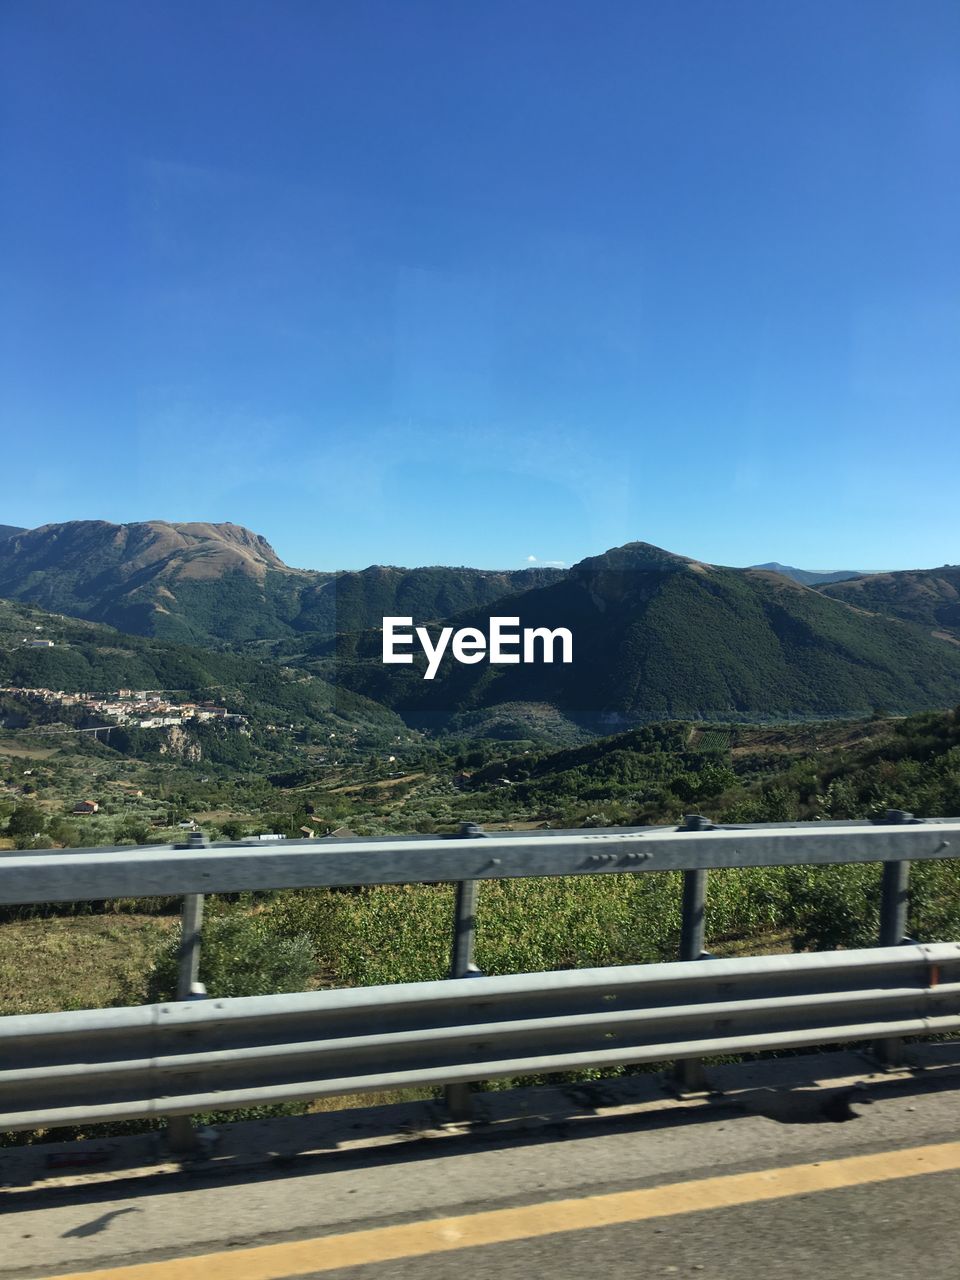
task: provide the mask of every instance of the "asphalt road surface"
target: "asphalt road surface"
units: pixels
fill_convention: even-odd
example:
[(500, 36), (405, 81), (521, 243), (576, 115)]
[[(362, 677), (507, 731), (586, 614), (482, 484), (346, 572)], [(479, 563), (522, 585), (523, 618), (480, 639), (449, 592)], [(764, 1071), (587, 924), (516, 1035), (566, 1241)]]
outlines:
[(229, 1177), (166, 1176), (11, 1195), (0, 1201), (0, 1279), (66, 1275), (104, 1280), (273, 1280), (320, 1275), (348, 1280), (433, 1280), (452, 1276), (478, 1279), (689, 1276), (712, 1280), (753, 1280), (757, 1277), (822, 1277), (953, 1280), (960, 1263), (960, 1092), (941, 1084), (930, 1091), (894, 1090), (831, 1111), (832, 1119), (771, 1104), (756, 1111), (718, 1107), (667, 1116), (652, 1114), (546, 1128), (538, 1133), (486, 1139), (469, 1136), (356, 1152), (339, 1152)]

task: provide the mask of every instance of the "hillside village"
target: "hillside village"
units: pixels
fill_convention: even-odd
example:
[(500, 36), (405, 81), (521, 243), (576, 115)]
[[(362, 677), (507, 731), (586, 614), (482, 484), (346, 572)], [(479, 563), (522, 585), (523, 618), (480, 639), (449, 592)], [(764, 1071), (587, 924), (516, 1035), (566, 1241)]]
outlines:
[(248, 725), (248, 718), (211, 702), (175, 702), (165, 697), (163, 691), (135, 690), (123, 688), (108, 693), (70, 692), (40, 687), (0, 686), (0, 693), (49, 706), (78, 709), (93, 717), (99, 717), (111, 723), (146, 729), (216, 721), (244, 730)]

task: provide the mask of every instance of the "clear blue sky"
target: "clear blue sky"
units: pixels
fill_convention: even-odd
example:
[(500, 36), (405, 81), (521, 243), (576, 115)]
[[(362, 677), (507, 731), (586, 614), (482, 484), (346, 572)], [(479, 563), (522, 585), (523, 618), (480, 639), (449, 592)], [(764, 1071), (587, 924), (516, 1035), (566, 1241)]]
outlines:
[(4, 479), (0, 523), (31, 525), (72, 518), (233, 520), (264, 534), (290, 564), (328, 569), (380, 562), (521, 566), (531, 557), (568, 562), (636, 538), (722, 564), (774, 559), (809, 567), (914, 567), (960, 560), (960, 6), (953, 0), (264, 0), (5, 0), (0, 9), (0, 253), (0, 409)]

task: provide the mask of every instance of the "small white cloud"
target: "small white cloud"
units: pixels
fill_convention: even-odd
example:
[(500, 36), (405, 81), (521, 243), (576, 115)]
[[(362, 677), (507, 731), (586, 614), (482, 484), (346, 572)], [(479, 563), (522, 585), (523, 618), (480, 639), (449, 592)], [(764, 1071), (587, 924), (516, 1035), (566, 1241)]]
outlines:
[(527, 562), (532, 564), (537, 562), (537, 557), (534, 555), (527, 555)]
[(561, 568), (566, 567), (566, 562), (558, 560), (543, 560), (533, 555), (527, 555), (527, 564), (537, 564), (546, 567), (552, 567)]

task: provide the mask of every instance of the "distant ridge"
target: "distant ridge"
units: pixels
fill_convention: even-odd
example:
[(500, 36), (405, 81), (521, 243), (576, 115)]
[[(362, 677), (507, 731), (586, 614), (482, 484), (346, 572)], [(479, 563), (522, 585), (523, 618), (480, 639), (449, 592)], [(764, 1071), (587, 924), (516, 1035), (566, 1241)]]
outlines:
[(785, 565), (778, 562), (769, 562), (749, 567), (778, 573), (806, 586), (820, 586), (862, 577), (867, 575), (861, 571), (845, 570), (831, 571), (811, 571)]
[[(424, 727), (486, 722), (566, 723), (570, 731), (607, 732), (618, 725), (667, 719), (757, 721), (907, 712), (960, 703), (960, 566), (807, 584), (768, 565), (744, 569), (713, 565), (638, 540), (584, 559), (567, 570), (537, 567), (505, 572), (441, 566), (411, 569), (376, 564), (358, 572), (334, 573), (290, 568), (263, 537), (235, 523), (73, 521), (15, 533), (0, 540), (0, 596), (139, 635), (220, 648), (266, 640), (256, 659), (276, 656), (283, 666), (335, 678), (338, 689), (366, 696)], [(491, 614), (520, 618), (520, 627), (568, 627), (576, 638), (574, 663), (503, 665), (445, 663), (435, 681), (424, 681), (417, 666), (383, 666), (379, 630), (385, 615), (413, 616), (417, 624), (487, 627)], [(69, 660), (56, 647), (47, 661), (56, 665)]]
[(0, 540), (28, 531), (24, 528), (15, 526), (0, 524)]
[(939, 634), (948, 636), (960, 642), (960, 565), (944, 565), (938, 569), (908, 570), (877, 574), (825, 586), (823, 593), (857, 607), (919, 624)]
[(239, 525), (201, 522), (175, 523), (159, 520), (120, 524), (94, 520), (47, 524), (0, 540), (0, 597), (25, 601), (50, 610), (112, 625), (131, 634), (162, 635), (178, 640), (207, 639), (207, 621), (218, 617), (229, 629), (239, 607), (244, 612), (262, 597), (267, 580), (274, 573), (290, 573), (265, 539)]
[(409, 613), (426, 622), (556, 580), (564, 571), (542, 567), (505, 572), (445, 567), (407, 569), (376, 565), (359, 572), (340, 573), (294, 569), (283, 562), (266, 539), (240, 525), (229, 523), (147, 521), (123, 524), (94, 520), (49, 524), (0, 539), (0, 596), (116, 627), (129, 633), (195, 643), (237, 643), (288, 638), (307, 632), (330, 636), (337, 630), (367, 629), (390, 613)]

